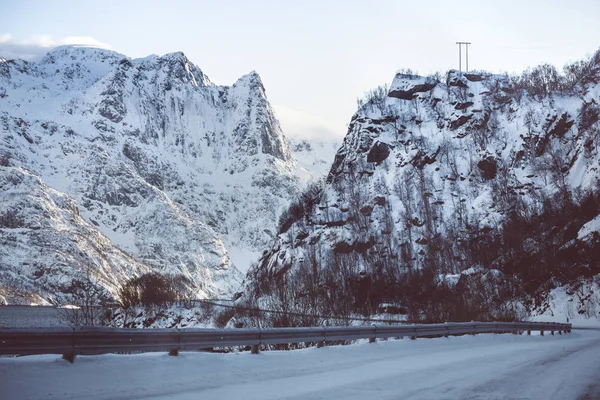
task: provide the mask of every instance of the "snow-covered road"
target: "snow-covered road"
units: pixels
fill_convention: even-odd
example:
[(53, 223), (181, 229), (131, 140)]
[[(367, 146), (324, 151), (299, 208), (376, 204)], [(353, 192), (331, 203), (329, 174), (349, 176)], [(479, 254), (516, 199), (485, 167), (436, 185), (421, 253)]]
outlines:
[(291, 351), (264, 352), (258, 355), (243, 353), (224, 354), (208, 353), (184, 353), (175, 358), (165, 354), (111, 355), (78, 358), (74, 364), (67, 363), (58, 356), (38, 356), (0, 359), (0, 397), (10, 399), (167, 399), (172, 400), (211, 399), (261, 400), (274, 399), (563, 399), (595, 399), (600, 393), (600, 330), (585, 330), (566, 335), (544, 336), (486, 335), (428, 339), (389, 341)]

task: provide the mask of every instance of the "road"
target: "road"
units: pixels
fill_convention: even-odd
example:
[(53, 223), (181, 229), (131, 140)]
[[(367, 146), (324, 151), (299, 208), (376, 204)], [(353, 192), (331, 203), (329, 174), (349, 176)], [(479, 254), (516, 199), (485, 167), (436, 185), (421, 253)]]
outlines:
[(380, 341), (374, 344), (362, 343), (350, 346), (331, 346), (293, 351), (274, 351), (253, 355), (247, 352), (226, 354), (208, 353), (183, 353), (177, 358), (164, 354), (112, 355), (79, 358), (72, 365), (53, 355), (0, 359), (0, 386), (7, 399), (159, 399), (180, 400), (203, 399), (351, 399), (573, 399), (590, 400), (600, 398), (600, 330), (580, 330), (570, 334), (550, 336), (482, 335), (431, 339)]

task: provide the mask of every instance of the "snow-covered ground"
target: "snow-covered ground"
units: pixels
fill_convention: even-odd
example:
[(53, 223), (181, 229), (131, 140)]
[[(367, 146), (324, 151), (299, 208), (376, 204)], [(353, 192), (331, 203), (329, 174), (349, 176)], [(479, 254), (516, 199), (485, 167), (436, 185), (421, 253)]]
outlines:
[(226, 354), (206, 353), (183, 353), (177, 358), (165, 354), (109, 355), (78, 358), (72, 365), (54, 355), (0, 359), (0, 384), (3, 396), (12, 399), (167, 399), (171, 400), (208, 399), (514, 399), (564, 399), (593, 398), (600, 393), (597, 385), (600, 374), (600, 330), (586, 330), (564, 335), (546, 336), (485, 335), (430, 339), (386, 341), (292, 351), (275, 351), (252, 355), (247, 352)]

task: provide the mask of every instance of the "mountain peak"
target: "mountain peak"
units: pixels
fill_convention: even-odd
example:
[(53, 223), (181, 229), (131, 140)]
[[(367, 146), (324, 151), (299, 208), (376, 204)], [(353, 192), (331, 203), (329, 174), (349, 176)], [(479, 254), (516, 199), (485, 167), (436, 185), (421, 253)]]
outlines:
[(167, 60), (174, 60), (188, 62), (188, 59), (186, 55), (181, 51), (177, 51), (175, 52), (167, 53), (160, 57), (159, 58)]
[[(252, 257), (272, 241), (279, 212), (296, 193), (298, 185), (288, 147), (255, 71), (241, 78), (236, 87), (213, 85), (183, 52), (134, 59), (106, 50), (68, 46), (51, 50), (43, 63), (0, 62), (0, 106), (3, 128), (9, 132), (0, 142), (0, 167), (9, 165), (27, 170), (72, 200), (73, 210), (62, 213), (67, 221), (77, 212), (85, 221), (57, 235), (66, 248), (61, 254), (77, 253), (65, 262), (77, 269), (90, 264), (87, 250), (72, 246), (88, 244), (72, 237), (85, 228), (104, 238), (105, 250), (93, 259), (110, 258), (103, 266), (91, 265), (94, 272), (102, 275), (109, 288), (138, 273), (127, 265), (131, 256), (143, 269), (184, 275), (198, 296), (226, 296), (239, 277), (233, 265), (242, 270), (248, 269)], [(24, 261), (37, 270), (27, 271), (20, 282), (31, 283), (18, 293), (24, 297), (35, 284), (48, 299), (57, 290), (45, 280), (60, 282), (73, 274), (67, 268), (56, 272), (54, 257), (41, 258), (36, 255), (45, 252), (46, 241), (31, 241), (27, 235), (40, 236), (33, 228), (21, 235), (34, 250), (19, 252), (11, 246), (0, 246), (0, 260), (4, 254), (16, 254), (6, 269), (18, 271)], [(39, 206), (33, 200), (30, 207), (13, 211), (22, 203), (2, 201), (0, 205), (0, 243), (31, 214), (43, 222), (46, 214), (29, 212)], [(58, 154), (45, 165), (40, 164), (34, 152)], [(42, 237), (49, 243), (55, 225), (50, 225)]]
[(252, 70), (252, 71), (244, 75), (237, 80), (235, 84), (242, 83), (258, 84), (263, 87), (263, 84), (260, 75), (254, 70)]
[(124, 55), (108, 49), (82, 45), (62, 45), (52, 49), (40, 60), (40, 64), (53, 64), (61, 60), (69, 62), (79, 62), (92, 59), (94, 60), (112, 63), (128, 57)]

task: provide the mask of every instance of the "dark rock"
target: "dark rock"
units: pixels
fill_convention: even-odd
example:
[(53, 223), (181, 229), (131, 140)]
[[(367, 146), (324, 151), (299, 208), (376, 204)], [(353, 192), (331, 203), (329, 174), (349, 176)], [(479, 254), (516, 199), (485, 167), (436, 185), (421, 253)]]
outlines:
[(354, 245), (353, 243), (351, 244), (344, 241), (340, 241), (335, 244), (333, 248), (333, 252), (340, 254), (347, 254), (351, 253), (354, 249)]
[(454, 70), (455, 71), (449, 71), (447, 78), (447, 85), (450, 87), (468, 88), (468, 82), (463, 75), (459, 72)]
[(133, 65), (129, 59), (123, 58), (119, 63), (119, 65), (126, 68), (130, 68), (134, 66)]
[(489, 232), (493, 231), (493, 228), (489, 226), (485, 226), (481, 228), (481, 232), (484, 234), (491, 233)]
[(348, 222), (345, 220), (336, 220), (334, 221), (329, 221), (325, 222), (325, 226), (330, 227), (338, 227), (343, 226)]
[(10, 70), (8, 63), (9, 62), (1, 61), (0, 62), (0, 76), (3, 76), (10, 79), (11, 75)]
[(399, 118), (398, 116), (391, 116), (389, 115), (382, 119), (371, 119), (370, 123), (371, 122), (373, 124), (380, 125), (378, 124), (392, 123), (396, 122)]
[(474, 73), (464, 73), (463, 76), (468, 80), (472, 82), (479, 82), (484, 80), (485, 78), (485, 76), (480, 74)]
[(436, 160), (437, 156), (441, 149), (438, 145), (436, 152), (430, 155), (426, 154), (426, 153), (420, 149), (410, 162), (414, 166), (417, 168), (422, 169), (425, 165), (429, 164), (433, 164)]
[(477, 165), (481, 172), (481, 175), (483, 179), (487, 180), (495, 178), (497, 173), (497, 163), (495, 159), (489, 156), (488, 158), (480, 160)]
[(408, 90), (394, 90), (389, 92), (388, 96), (400, 99), (407, 100), (411, 100), (416, 93), (429, 91), (435, 87), (435, 84), (424, 84), (422, 85), (416, 85)]
[(310, 235), (307, 232), (303, 231), (302, 231), (298, 233), (296, 237), (296, 240), (302, 240), (308, 237)]
[(538, 157), (544, 154), (546, 150), (547, 146), (550, 141), (551, 137), (550, 135), (544, 135), (540, 136), (536, 135), (531, 138), (531, 143), (533, 144), (535, 151), (535, 155)]
[(569, 130), (574, 124), (574, 120), (569, 120), (569, 114), (565, 111), (559, 118), (555, 117), (548, 121), (546, 128), (548, 135), (559, 137), (563, 137)]
[(390, 147), (386, 143), (380, 142), (376, 142), (373, 146), (369, 152), (367, 156), (367, 162), (374, 162), (379, 163), (387, 159), (390, 153)]
[(320, 239), (320, 235), (314, 235), (310, 237), (309, 244), (311, 245), (315, 245)]
[(376, 196), (373, 200), (374, 204), (381, 206), (385, 206), (386, 202), (386, 198), (383, 196)]
[(416, 241), (417, 244), (423, 245), (427, 245), (429, 242), (429, 240), (427, 238), (423, 237), (422, 238), (418, 238)]
[(99, 114), (106, 118), (115, 123), (121, 122), (125, 116), (126, 110), (122, 97), (117, 96), (115, 97), (106, 98), (101, 101), (99, 111), (98, 109)]
[(367, 205), (364, 206), (360, 208), (360, 213), (365, 216), (371, 216), (373, 209), (371, 206)]
[(461, 115), (455, 120), (450, 122), (450, 129), (455, 130), (462, 126), (469, 121), (472, 117), (472, 115)]
[(273, 122), (269, 119), (263, 124), (263, 128), (259, 130), (262, 132), (262, 153), (265, 154), (271, 155), (284, 161), (289, 157), (286, 153), (285, 149), (283, 146), (283, 142), (279, 139), (278, 134), (275, 130), (273, 126)]
[(458, 110), (462, 110), (472, 106), (475, 103), (471, 102), (465, 102), (463, 103), (458, 103), (455, 105), (455, 109)]
[(600, 120), (600, 107), (593, 98), (590, 102), (584, 101), (581, 108), (579, 112), (579, 131), (585, 131), (591, 128), (594, 124)]
[(333, 164), (327, 177), (326, 182), (328, 184), (334, 183), (343, 171), (343, 166), (346, 155), (342, 152), (338, 152), (335, 157)]
[[(436, 86), (437, 82), (430, 78), (422, 78), (414, 75), (398, 74), (394, 80), (393, 86), (387, 96), (405, 100), (410, 100), (418, 93), (427, 92), (431, 90)], [(394, 86), (394, 85), (398, 79), (399, 83)]]
[(491, 114), (488, 109), (485, 112), (477, 114), (472, 123), (472, 127), (475, 129), (481, 129), (486, 128), (491, 116)]
[(374, 238), (371, 237), (368, 241), (364, 242), (358, 241), (355, 245), (354, 250), (358, 253), (364, 253), (368, 250), (373, 247), (375, 243)]

